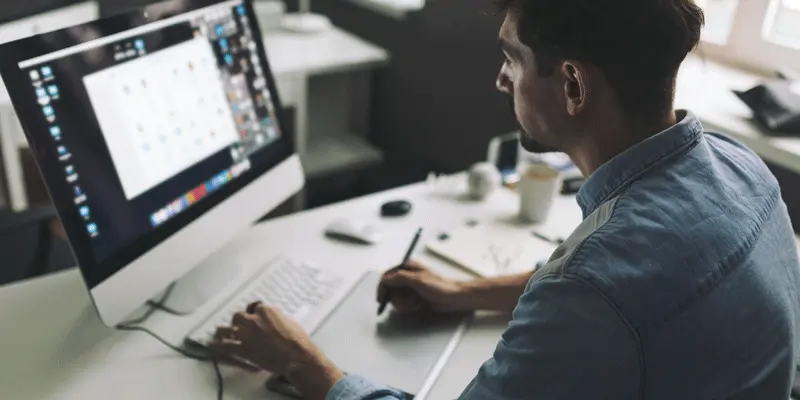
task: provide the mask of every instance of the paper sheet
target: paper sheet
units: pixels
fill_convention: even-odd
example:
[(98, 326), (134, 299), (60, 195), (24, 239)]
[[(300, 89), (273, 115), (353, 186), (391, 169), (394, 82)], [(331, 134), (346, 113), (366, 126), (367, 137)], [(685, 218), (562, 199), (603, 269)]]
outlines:
[(515, 274), (535, 269), (537, 263), (548, 259), (557, 246), (534, 236), (532, 229), (527, 229), (499, 222), (484, 222), (473, 226), (466, 226), (447, 233), (446, 239), (436, 239), (426, 244), (426, 248), (433, 253), (481, 277), (491, 277)]

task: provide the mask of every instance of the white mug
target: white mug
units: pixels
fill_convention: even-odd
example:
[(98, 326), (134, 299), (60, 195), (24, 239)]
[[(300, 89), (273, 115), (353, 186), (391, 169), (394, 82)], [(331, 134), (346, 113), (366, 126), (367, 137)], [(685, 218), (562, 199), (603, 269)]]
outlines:
[(520, 180), (517, 186), (517, 190), (520, 198), (520, 217), (523, 221), (531, 223), (537, 223), (544, 222), (547, 218), (555, 198), (559, 192), (561, 185), (561, 181), (560, 172), (556, 169), (545, 163), (535, 163), (522, 166), (520, 176)]
[(481, 162), (472, 166), (468, 175), (468, 186), (469, 196), (476, 200), (483, 200), (502, 185), (502, 181), (500, 173), (495, 165), (488, 162)]

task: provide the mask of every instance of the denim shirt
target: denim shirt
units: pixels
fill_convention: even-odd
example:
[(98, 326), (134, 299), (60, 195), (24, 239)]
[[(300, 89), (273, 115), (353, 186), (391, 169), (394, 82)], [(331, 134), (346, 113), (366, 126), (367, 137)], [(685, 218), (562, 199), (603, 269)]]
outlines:
[[(699, 121), (690, 112), (678, 112), (678, 124), (633, 146), (599, 168), (580, 190), (577, 198), (585, 217), (581, 225), (531, 278), (491, 359), (485, 362), (460, 398), (473, 400), (556, 399), (787, 399), (798, 358), (797, 326), (800, 315), (800, 267), (794, 234), (777, 182), (760, 158), (736, 141), (717, 134), (705, 133)], [(402, 399), (400, 394), (353, 374), (337, 383), (327, 398), (331, 400), (371, 399), (376, 400)]]

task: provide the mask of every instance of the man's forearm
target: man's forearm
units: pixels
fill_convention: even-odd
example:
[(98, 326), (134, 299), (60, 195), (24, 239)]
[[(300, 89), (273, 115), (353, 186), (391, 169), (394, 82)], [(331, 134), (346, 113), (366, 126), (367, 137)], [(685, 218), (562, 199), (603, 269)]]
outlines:
[(533, 271), (510, 276), (493, 278), (488, 278), (465, 282), (461, 285), (463, 290), (461, 294), (463, 303), (470, 310), (483, 310), (509, 312), (513, 311), (528, 282), (533, 275)]
[(302, 393), (304, 398), (312, 400), (323, 400), (331, 389), (345, 375), (331, 361), (318, 351), (310, 352), (300, 359), (290, 363), (288, 370), (285, 373), (285, 377)]

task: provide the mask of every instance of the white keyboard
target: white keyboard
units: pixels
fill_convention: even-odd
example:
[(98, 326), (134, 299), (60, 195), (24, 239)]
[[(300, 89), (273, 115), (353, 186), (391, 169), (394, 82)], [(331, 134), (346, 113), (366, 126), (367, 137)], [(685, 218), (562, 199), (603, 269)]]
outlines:
[(195, 344), (206, 345), (211, 341), (218, 327), (230, 325), (233, 315), (238, 312), (246, 310), (247, 306), (252, 303), (258, 301), (278, 308), (285, 314), (295, 320), (300, 321), (317, 307), (323, 305), (341, 285), (343, 281), (342, 277), (325, 273), (318, 268), (307, 264), (284, 259), (279, 259), (269, 263), (247, 283), (239, 290), (237, 294), (196, 328), (189, 332), (187, 339)]

